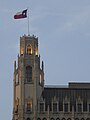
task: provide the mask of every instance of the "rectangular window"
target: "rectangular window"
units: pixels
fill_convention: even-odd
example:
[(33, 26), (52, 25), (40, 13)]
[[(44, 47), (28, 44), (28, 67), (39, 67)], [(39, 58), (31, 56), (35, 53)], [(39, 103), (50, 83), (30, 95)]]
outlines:
[(63, 103), (61, 101), (59, 104), (59, 111), (63, 111)]
[(31, 112), (32, 110), (32, 102), (28, 102), (27, 105), (27, 112)]
[(57, 103), (53, 103), (53, 112), (57, 112)]
[(40, 112), (44, 112), (44, 103), (40, 103)]
[(31, 82), (32, 80), (32, 67), (31, 66), (27, 66), (26, 69), (26, 80), (27, 82)]
[(65, 103), (64, 106), (64, 112), (68, 112), (68, 103)]
[(82, 104), (78, 103), (80, 104), (77, 104), (78, 108), (78, 112), (82, 112)]
[(83, 111), (86, 112), (87, 110), (87, 102), (85, 101), (83, 101)]

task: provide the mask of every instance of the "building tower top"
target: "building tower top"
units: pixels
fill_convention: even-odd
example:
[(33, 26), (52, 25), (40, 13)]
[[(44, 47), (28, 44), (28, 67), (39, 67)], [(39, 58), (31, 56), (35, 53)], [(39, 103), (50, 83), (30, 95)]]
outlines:
[(23, 35), (25, 36), (20, 37), (20, 56), (25, 55), (35, 55), (33, 54), (38, 55), (38, 38), (37, 37), (33, 35), (34, 36), (29, 36)]

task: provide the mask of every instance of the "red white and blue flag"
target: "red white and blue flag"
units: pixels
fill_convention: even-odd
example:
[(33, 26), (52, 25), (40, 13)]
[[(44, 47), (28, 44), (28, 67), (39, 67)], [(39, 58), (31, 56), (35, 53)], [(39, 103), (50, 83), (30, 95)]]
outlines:
[(27, 9), (20, 12), (18, 12), (14, 15), (14, 19), (19, 19), (28, 17), (27, 16)]

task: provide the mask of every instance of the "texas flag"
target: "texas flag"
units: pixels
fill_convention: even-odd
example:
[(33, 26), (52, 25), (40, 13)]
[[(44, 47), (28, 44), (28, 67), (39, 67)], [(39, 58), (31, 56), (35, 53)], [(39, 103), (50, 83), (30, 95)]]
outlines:
[(14, 15), (14, 19), (19, 19), (28, 17), (27, 16), (27, 9), (20, 12), (18, 12)]

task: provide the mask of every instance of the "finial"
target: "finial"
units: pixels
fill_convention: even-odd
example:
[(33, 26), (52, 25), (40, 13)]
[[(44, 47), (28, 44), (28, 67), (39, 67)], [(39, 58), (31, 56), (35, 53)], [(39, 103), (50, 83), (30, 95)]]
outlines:
[(16, 70), (16, 61), (14, 61), (14, 73)]
[(42, 60), (42, 71), (44, 71), (44, 64)]

